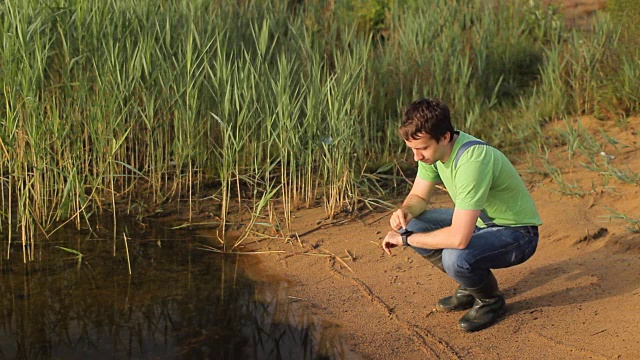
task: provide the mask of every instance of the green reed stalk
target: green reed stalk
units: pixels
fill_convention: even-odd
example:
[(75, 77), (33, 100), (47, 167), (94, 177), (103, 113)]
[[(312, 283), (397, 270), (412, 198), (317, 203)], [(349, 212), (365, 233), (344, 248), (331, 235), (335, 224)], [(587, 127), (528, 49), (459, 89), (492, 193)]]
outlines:
[(623, 96), (621, 96), (624, 109), (629, 112), (638, 112), (640, 109), (640, 52), (636, 52), (635, 58), (624, 58), (620, 78), (621, 88)]
[(593, 112), (593, 107), (600, 99), (600, 94), (598, 90), (603, 81), (602, 76), (602, 72), (604, 57), (610, 50), (616, 46), (620, 32), (614, 29), (612, 24), (608, 18), (602, 17), (595, 28), (593, 34), (586, 36), (573, 31), (573, 37), (568, 50), (572, 52), (569, 58), (569, 72), (568, 77), (575, 103), (575, 110), (579, 113), (586, 113)]
[(566, 108), (566, 94), (569, 90), (564, 84), (562, 80), (562, 74), (565, 73), (568, 59), (562, 57), (562, 47), (557, 45), (554, 41), (549, 48), (545, 50), (545, 65), (542, 69), (540, 86), (535, 89), (533, 98), (538, 100), (531, 108), (537, 108), (539, 118), (550, 119), (562, 115), (562, 111)]

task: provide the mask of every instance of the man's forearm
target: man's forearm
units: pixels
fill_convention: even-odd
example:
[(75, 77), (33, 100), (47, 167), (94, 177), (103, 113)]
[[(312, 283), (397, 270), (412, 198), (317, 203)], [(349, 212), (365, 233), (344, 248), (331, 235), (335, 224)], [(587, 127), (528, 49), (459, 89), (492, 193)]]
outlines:
[(430, 199), (425, 199), (417, 195), (413, 194), (409, 194), (406, 198), (401, 207), (404, 210), (408, 211), (412, 216), (414, 218), (418, 216), (427, 209), (428, 201)]
[(410, 237), (409, 242), (411, 246), (433, 250), (436, 249), (444, 249), (448, 248), (453, 249), (463, 249), (467, 246), (469, 239), (463, 237), (450, 226), (429, 232), (415, 233)]

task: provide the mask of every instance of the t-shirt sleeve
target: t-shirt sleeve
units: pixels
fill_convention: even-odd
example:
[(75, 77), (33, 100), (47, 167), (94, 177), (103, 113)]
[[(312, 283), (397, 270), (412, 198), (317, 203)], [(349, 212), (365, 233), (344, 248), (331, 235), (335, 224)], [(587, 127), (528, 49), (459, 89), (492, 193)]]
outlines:
[(427, 181), (434, 182), (438, 182), (441, 180), (439, 175), (437, 171), (433, 165), (430, 165), (422, 162), (418, 162), (418, 171), (417, 176), (421, 179)]
[(455, 206), (457, 209), (468, 210), (482, 210), (485, 206), (492, 183), (492, 166), (490, 162), (480, 161), (471, 161), (461, 164), (456, 170), (458, 173), (455, 178), (457, 191), (456, 193)]

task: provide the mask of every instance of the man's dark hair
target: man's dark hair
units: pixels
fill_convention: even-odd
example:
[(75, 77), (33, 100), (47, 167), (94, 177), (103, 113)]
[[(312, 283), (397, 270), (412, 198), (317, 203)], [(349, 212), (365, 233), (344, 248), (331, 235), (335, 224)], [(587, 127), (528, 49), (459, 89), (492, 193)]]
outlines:
[(438, 143), (446, 133), (450, 133), (450, 139), (452, 139), (454, 134), (454, 129), (451, 123), (449, 107), (439, 100), (423, 98), (412, 103), (408, 106), (404, 113), (402, 123), (398, 131), (400, 136), (405, 140), (417, 140), (421, 134), (427, 134)]

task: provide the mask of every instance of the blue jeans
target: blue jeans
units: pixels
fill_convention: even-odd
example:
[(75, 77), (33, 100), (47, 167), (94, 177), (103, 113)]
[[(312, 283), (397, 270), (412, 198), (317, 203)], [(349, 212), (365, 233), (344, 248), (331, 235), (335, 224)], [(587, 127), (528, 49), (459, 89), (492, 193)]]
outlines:
[[(537, 226), (530, 226), (508, 227), (497, 226), (485, 228), (476, 228), (467, 247), (463, 249), (441, 249), (435, 250), (416, 247), (411, 247), (422, 256), (429, 255), (439, 251), (442, 251), (442, 264), (447, 274), (465, 288), (475, 288), (483, 285), (490, 275), (490, 269), (505, 268), (519, 264), (527, 260), (535, 253), (538, 242), (538, 231)], [(453, 213), (453, 209), (435, 209), (425, 211), (407, 224), (407, 229), (416, 233), (433, 231), (451, 225)]]

